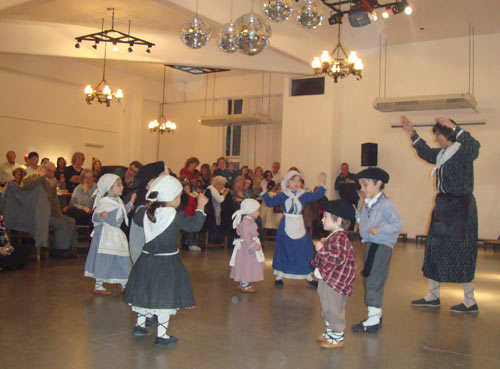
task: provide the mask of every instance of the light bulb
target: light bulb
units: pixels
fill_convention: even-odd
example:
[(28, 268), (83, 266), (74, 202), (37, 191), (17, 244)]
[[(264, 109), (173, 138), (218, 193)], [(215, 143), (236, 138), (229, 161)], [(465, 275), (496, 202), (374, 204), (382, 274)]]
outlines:
[(405, 13), (408, 15), (412, 14), (412, 8), (409, 6), (408, 5), (405, 9)]
[(154, 122), (152, 121), (150, 121), (148, 125), (148, 126), (149, 129), (153, 129), (154, 127)]
[(115, 95), (116, 97), (116, 98), (120, 99), (123, 98), (124, 94), (123, 96), (123, 92), (122, 89), (118, 89)]
[(356, 62), (359, 58), (357, 56), (355, 51), (351, 51), (351, 52), (348, 58), (348, 62), (352, 64), (356, 63)]
[(93, 93), (93, 88), (89, 85), (88, 84), (85, 88), (84, 92), (89, 95)]
[(323, 51), (321, 57), (320, 56), (321, 63), (330, 63), (331, 61), (330, 55), (329, 55), (328, 51)]
[(119, 50), (119, 48), (117, 44), (114, 44), (113, 47), (113, 51), (115, 51), (115, 52)]
[(375, 11), (371, 14), (373, 14), (373, 21), (377, 21), (378, 17), (376, 12)]
[(361, 60), (358, 59), (355, 64), (354, 67), (355, 70), (361, 70), (365, 67), (364, 66)]
[(172, 129), (175, 130), (176, 129), (176, 125), (173, 121), (172, 123)]
[(387, 10), (384, 10), (384, 12), (382, 12), (382, 17), (386, 19), (389, 17), (389, 14)]
[(316, 69), (320, 69), (321, 67), (321, 62), (319, 58), (320, 57), (315, 57), (312, 63), (312, 68)]
[(106, 84), (102, 92), (104, 94), (109, 95), (111, 94), (111, 90), (109, 86), (107, 85)]

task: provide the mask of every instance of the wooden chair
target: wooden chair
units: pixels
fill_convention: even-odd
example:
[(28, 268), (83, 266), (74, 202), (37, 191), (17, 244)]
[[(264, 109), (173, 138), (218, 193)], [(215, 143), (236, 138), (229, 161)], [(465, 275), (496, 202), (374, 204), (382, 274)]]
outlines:
[[(31, 235), (27, 233), (24, 232), (7, 229), (7, 232), (10, 242), (13, 243), (13, 246), (20, 246), (24, 240), (31, 240), (33, 239)], [(42, 247), (44, 248), (39, 247), (35, 247), (35, 250), (37, 262), (40, 262), (42, 254), (43, 254), (45, 258), (49, 259), (50, 255), (49, 251), (49, 247)]]
[(416, 235), (415, 237), (416, 243), (425, 244), (426, 238), (427, 240), (427, 235), (421, 234), (420, 235)]
[(209, 238), (208, 236), (209, 232), (205, 232), (205, 250), (208, 250), (209, 247), (224, 247), (225, 252), (227, 249), (228, 240), (228, 236), (226, 234), (224, 237), (224, 242), (222, 243), (211, 243), (209, 242)]

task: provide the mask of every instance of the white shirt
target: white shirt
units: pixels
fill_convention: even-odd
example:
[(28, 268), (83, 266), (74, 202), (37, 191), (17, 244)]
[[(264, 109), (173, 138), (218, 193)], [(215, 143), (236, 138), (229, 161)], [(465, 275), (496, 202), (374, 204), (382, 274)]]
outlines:
[(37, 169), (33, 169), (33, 168), (29, 166), (30, 167), (27, 167), (26, 171), (27, 175), (29, 175), (37, 172), (40, 168), (40, 166), (37, 166)]
[(371, 198), (367, 198), (366, 197), (365, 202), (369, 209), (375, 202), (376, 202), (381, 195), (382, 193), (382, 191), (381, 191)]
[(0, 183), (6, 182), (14, 179), (13, 174), (12, 176), (12, 171), (17, 168), (21, 165), (17, 163), (11, 164), (8, 162), (6, 162), (0, 165)]

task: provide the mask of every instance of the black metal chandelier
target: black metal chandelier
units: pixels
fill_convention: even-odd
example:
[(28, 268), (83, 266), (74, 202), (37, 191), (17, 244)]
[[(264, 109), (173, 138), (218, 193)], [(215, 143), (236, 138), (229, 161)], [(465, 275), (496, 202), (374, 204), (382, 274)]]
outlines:
[(124, 95), (122, 89), (118, 89), (114, 93), (109, 86), (105, 78), (106, 62), (106, 46), (105, 44), (104, 56), (103, 75), (102, 79), (94, 89), (91, 85), (87, 85), (84, 91), (86, 95), (86, 101), (89, 105), (95, 100), (101, 104), (105, 103), (108, 108), (111, 101), (115, 101), (119, 102)]
[(148, 127), (151, 133), (159, 132), (160, 134), (167, 133), (174, 133), (177, 128), (175, 122), (166, 119), (164, 114), (165, 98), (165, 77), (166, 69), (167, 65), (164, 65), (163, 76), (163, 93), (162, 102), (160, 105), (160, 115), (158, 119), (153, 120), (149, 122)]
[(114, 51), (118, 51), (118, 44), (129, 44), (128, 52), (133, 52), (133, 47), (137, 45), (142, 45), (147, 46), (146, 52), (150, 53), (152, 48), (156, 44), (136, 37), (130, 34), (130, 26), (131, 22), (129, 19), (129, 28), (127, 34), (114, 29), (114, 8), (107, 8), (108, 11), (112, 11), (112, 20), (111, 29), (104, 30), (104, 18), (102, 21), (102, 28), (101, 32), (75, 37), (76, 41), (75, 48), (80, 48), (82, 41), (89, 41), (94, 43), (92, 46), (95, 50), (101, 42), (106, 43), (113, 43)]
[(335, 83), (337, 83), (339, 78), (344, 78), (350, 75), (355, 76), (359, 81), (362, 77), (362, 70), (364, 66), (360, 58), (357, 56), (355, 51), (351, 51), (349, 58), (346, 52), (340, 41), (340, 23), (338, 26), (338, 43), (331, 53), (325, 50), (320, 57), (315, 57), (312, 63), (315, 75), (323, 74), (332, 77)]

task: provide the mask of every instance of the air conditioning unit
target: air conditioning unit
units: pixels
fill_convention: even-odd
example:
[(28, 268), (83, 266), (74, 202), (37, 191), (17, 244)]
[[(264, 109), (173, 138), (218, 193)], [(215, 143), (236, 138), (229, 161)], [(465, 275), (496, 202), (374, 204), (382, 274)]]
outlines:
[(401, 97), (376, 98), (373, 104), (374, 108), (382, 112), (414, 111), (423, 110), (436, 110), (459, 109), (471, 109), (476, 110), (477, 102), (474, 96), (469, 93), (460, 93), (456, 94), (436, 95)]
[(226, 126), (234, 124), (237, 125), (241, 125), (268, 124), (272, 123), (271, 117), (267, 114), (257, 113), (251, 113), (247, 114), (220, 115), (212, 116), (200, 116), (199, 121), (202, 125), (214, 127), (215, 126)]

